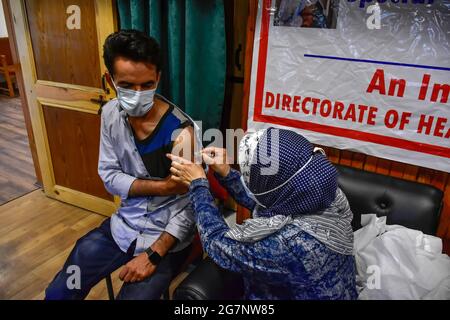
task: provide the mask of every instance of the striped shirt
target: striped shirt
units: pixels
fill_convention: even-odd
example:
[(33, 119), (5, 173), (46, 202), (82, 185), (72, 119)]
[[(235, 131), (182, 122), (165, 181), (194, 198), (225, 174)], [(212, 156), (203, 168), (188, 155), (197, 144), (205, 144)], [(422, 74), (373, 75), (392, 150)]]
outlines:
[(353, 218), (353, 214), (351, 210), (347, 199), (342, 190), (338, 187), (336, 194), (336, 198), (329, 208), (326, 209), (313, 215), (303, 215), (295, 217), (292, 222), (303, 230), (323, 243), (331, 250), (346, 255), (353, 255), (353, 232), (351, 222)]

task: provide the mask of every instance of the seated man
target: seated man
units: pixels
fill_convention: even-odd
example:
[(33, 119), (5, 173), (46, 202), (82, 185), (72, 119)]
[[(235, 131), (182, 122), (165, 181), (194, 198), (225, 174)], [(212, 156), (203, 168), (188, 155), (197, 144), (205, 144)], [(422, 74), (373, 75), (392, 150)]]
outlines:
[[(118, 276), (125, 282), (117, 299), (158, 299), (168, 287), (177, 270), (188, 256), (194, 232), (194, 220), (187, 187), (173, 179), (170, 173), (170, 160), (164, 155), (176, 148), (182, 150), (183, 158), (192, 159), (194, 129), (195, 123), (175, 105), (155, 93), (161, 77), (161, 59), (159, 46), (155, 40), (138, 31), (118, 31), (109, 36), (104, 45), (104, 61), (112, 78), (109, 83), (115, 87), (118, 97), (104, 106), (102, 114), (100, 152), (98, 170), (106, 188), (110, 193), (121, 197), (121, 206), (117, 213), (77, 241), (65, 264), (46, 290), (46, 299), (83, 299), (96, 284), (118, 268), (125, 265)], [(79, 270), (79, 281), (73, 280), (74, 270)]]

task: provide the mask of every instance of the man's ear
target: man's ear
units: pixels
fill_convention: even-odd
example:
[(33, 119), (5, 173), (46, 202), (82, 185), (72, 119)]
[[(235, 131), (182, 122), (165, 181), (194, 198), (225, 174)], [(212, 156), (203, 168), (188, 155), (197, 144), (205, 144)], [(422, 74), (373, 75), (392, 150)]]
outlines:
[(159, 84), (161, 79), (162, 71), (160, 71), (158, 72), (157, 83)]
[(105, 78), (109, 86), (115, 91), (116, 91), (116, 89), (113, 83), (112, 77), (110, 73), (107, 70), (105, 73)]

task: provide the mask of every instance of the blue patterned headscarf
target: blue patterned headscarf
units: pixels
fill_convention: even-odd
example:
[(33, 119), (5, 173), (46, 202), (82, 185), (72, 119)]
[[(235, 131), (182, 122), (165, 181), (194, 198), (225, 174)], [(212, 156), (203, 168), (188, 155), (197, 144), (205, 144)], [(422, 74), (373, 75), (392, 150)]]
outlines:
[(325, 155), (319, 152), (314, 152), (314, 147), (307, 139), (293, 131), (282, 129), (271, 128), (246, 135), (241, 142), (239, 154), (239, 160), (244, 182), (262, 206), (258, 207), (257, 213), (259, 217), (272, 217), (277, 215), (292, 216), (299, 215), (314, 214), (329, 207), (335, 198), (338, 186), (337, 181), (337, 171)]

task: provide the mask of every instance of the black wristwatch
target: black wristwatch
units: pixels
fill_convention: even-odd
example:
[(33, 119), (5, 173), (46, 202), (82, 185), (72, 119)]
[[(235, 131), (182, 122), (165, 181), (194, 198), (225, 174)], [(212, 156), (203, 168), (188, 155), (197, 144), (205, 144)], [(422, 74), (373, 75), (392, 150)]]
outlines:
[(162, 258), (156, 251), (154, 251), (150, 248), (144, 251), (147, 253), (149, 261), (154, 265), (158, 265), (161, 262)]

